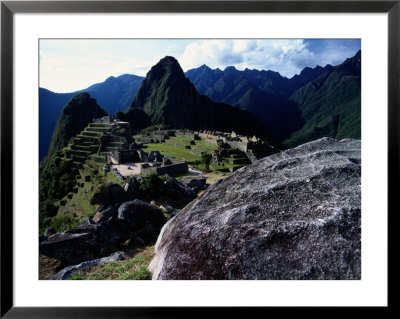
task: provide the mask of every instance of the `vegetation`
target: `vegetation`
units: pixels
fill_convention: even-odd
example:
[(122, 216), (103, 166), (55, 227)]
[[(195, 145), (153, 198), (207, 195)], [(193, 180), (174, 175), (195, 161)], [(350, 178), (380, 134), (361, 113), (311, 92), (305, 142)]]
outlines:
[(39, 171), (39, 218), (40, 228), (44, 228), (49, 221), (49, 217), (54, 216), (57, 212), (57, 208), (54, 204), (55, 201), (64, 197), (67, 193), (71, 191), (75, 184), (74, 175), (70, 161), (64, 161), (53, 155)]
[(79, 225), (83, 220), (83, 218), (77, 218), (71, 215), (60, 215), (62, 216), (57, 216), (52, 219), (52, 221), (51, 225), (57, 232), (61, 232), (75, 227)]
[(121, 261), (116, 261), (82, 270), (79, 271), (71, 276), (70, 280), (147, 280), (151, 279), (150, 271), (147, 268), (151, 260), (154, 256), (154, 246), (150, 246), (140, 250), (139, 250), (133, 258)]
[(148, 133), (153, 131), (162, 130), (168, 129), (168, 126), (164, 124), (159, 124), (155, 125), (152, 125), (146, 128), (141, 131), (142, 133), (143, 134)]
[(202, 152), (201, 157), (201, 162), (204, 166), (207, 172), (208, 171), (210, 170), (210, 165), (212, 157), (212, 155), (206, 152)]
[[(118, 77), (110, 77), (104, 82), (95, 84), (84, 90), (97, 100), (97, 103), (109, 114), (114, 114), (119, 110), (124, 110), (128, 108), (137, 90), (140, 86), (143, 78), (138, 76), (125, 74)], [(58, 119), (65, 104), (73, 97), (80, 92), (76, 91), (71, 93), (55, 93), (43, 88), (39, 88), (39, 120), (40, 124), (39, 131), (39, 159), (40, 161), (47, 155), (53, 132), (55, 128)]]
[(193, 85), (186, 77), (177, 60), (172, 57), (165, 57), (152, 67), (143, 81), (131, 104), (130, 109), (141, 109), (150, 117), (152, 124), (163, 124), (175, 128), (186, 128), (195, 130), (204, 129), (226, 131), (226, 132), (234, 130), (239, 133), (264, 137), (268, 136), (268, 132), (261, 120), (250, 113), (223, 103), (216, 103), (207, 97), (198, 93)]
[(65, 105), (57, 122), (52, 138), (48, 155), (50, 157), (67, 145), (69, 141), (83, 130), (87, 125), (93, 121), (93, 119), (107, 115), (107, 114), (101, 107), (97, 105), (96, 100), (90, 97), (88, 93), (80, 93), (75, 96)]
[(140, 182), (139, 189), (139, 198), (149, 201), (155, 198), (157, 198), (161, 195), (164, 183), (168, 178), (169, 177), (161, 177), (156, 174), (157, 173), (154, 173), (143, 176)]
[(152, 151), (153, 150), (158, 150), (162, 154), (169, 157), (174, 157), (178, 159), (182, 159), (185, 160), (190, 163), (197, 160), (200, 160), (200, 156), (195, 154), (189, 150), (182, 147), (166, 144), (154, 143), (156, 144), (145, 144), (143, 150), (143, 151), (148, 152)]
[(302, 116), (306, 121), (303, 127), (299, 130), (295, 132), (284, 142), (287, 146), (291, 147), (326, 136), (339, 139), (348, 138), (361, 138), (361, 78), (360, 74), (361, 70), (361, 52), (359, 52), (352, 58), (347, 60), (342, 64), (323, 74), (297, 91), (292, 95), (291, 100), (297, 104), (301, 112)]

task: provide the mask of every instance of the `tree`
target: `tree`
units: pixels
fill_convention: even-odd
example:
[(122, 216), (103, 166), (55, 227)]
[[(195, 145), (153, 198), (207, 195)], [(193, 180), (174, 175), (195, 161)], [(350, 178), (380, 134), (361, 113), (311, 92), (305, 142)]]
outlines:
[(211, 161), (212, 157), (212, 155), (206, 152), (202, 152), (201, 155), (201, 162), (204, 166), (207, 171), (209, 170), (209, 165)]

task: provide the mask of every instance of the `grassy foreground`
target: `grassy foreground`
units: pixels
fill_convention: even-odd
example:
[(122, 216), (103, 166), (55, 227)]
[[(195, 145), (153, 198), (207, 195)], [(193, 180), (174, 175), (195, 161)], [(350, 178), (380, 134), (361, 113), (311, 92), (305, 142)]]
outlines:
[(70, 280), (151, 280), (151, 274), (147, 268), (154, 256), (154, 246), (149, 246), (142, 249), (139, 249), (136, 255), (132, 258), (126, 260), (109, 262), (109, 263), (81, 270), (71, 276)]

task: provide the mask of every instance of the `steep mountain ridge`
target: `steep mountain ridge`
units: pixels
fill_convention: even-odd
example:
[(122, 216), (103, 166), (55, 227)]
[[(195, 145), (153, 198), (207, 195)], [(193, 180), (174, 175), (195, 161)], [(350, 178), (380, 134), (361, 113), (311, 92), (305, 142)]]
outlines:
[(234, 131), (241, 134), (252, 135), (254, 134), (261, 137), (269, 137), (269, 132), (262, 122), (256, 117), (249, 112), (238, 109), (224, 103), (216, 103), (212, 101), (207, 97), (198, 93), (194, 86), (186, 77), (178, 62), (175, 58), (167, 56), (159, 61), (156, 65), (151, 68), (131, 104), (130, 109), (143, 109), (150, 118), (153, 124), (163, 124), (175, 128), (186, 128), (196, 130), (209, 130)]
[(277, 72), (272, 71), (258, 70), (251, 70), (247, 69), (240, 71), (233, 67), (228, 67), (223, 71), (218, 69), (213, 70), (203, 65), (199, 68), (190, 70), (186, 72), (186, 76), (190, 79), (200, 93), (206, 95), (215, 101), (227, 103), (248, 111), (260, 118), (270, 130), (273, 137), (279, 140), (289, 137), (292, 132), (301, 128), (304, 122), (298, 109), (295, 104), (287, 99), (292, 93), (305, 84), (314, 79), (324, 72), (333, 68), (329, 64), (325, 67), (306, 68), (299, 74), (290, 79), (282, 76)]
[(83, 130), (88, 124), (92, 122), (94, 118), (99, 118), (108, 114), (97, 104), (96, 99), (90, 97), (90, 96), (87, 92), (83, 92), (76, 95), (65, 105), (57, 122), (49, 148), (48, 157), (49, 158), (59, 150), (66, 146), (72, 137), (73, 137)]
[(40, 161), (47, 155), (53, 132), (55, 128), (58, 119), (64, 106), (72, 97), (81, 92), (88, 92), (108, 114), (115, 114), (115, 112), (124, 110), (129, 107), (133, 97), (142, 82), (143, 77), (127, 74), (116, 77), (111, 76), (103, 82), (92, 85), (85, 89), (69, 93), (56, 93), (44, 88), (39, 88), (39, 119), (40, 123), (39, 132), (39, 159)]
[[(128, 112), (131, 103), (144, 78), (128, 74), (117, 77), (109, 77), (105, 82), (94, 84), (85, 90), (94, 97), (107, 113), (114, 114), (118, 110), (127, 110), (118, 114), (126, 120), (134, 122), (139, 129), (151, 124), (150, 120), (159, 123), (165, 120), (174, 125), (182, 124), (174, 118), (182, 118), (182, 110), (171, 108), (163, 109), (164, 99), (174, 100), (174, 94), (178, 94), (181, 101), (195, 95), (194, 90), (209, 97), (212, 101), (226, 103), (248, 111), (260, 118), (276, 140), (282, 141), (291, 147), (324, 136), (340, 138), (347, 137), (360, 138), (360, 103), (361, 98), (360, 87), (360, 68), (350, 62), (355, 59), (361, 63), (361, 51), (354, 57), (348, 59), (339, 66), (326, 65), (325, 67), (306, 68), (290, 79), (272, 71), (245, 70), (239, 71), (232, 67), (228, 67), (224, 70), (212, 69), (204, 65), (183, 74), (194, 84), (190, 85), (182, 80), (183, 89), (172, 92), (170, 88), (167, 95), (156, 97), (156, 90), (151, 93), (152, 107), (147, 106), (140, 111)], [(40, 161), (47, 154), (53, 131), (62, 108), (77, 92), (60, 94), (39, 88), (39, 115), (40, 119), (39, 142), (39, 157)], [(199, 96), (190, 103), (200, 105), (204, 103), (208, 105), (209, 101)], [(219, 112), (222, 120), (226, 120), (223, 115), (227, 110), (226, 105), (220, 103)], [(158, 82), (164, 88), (175, 81), (173, 76), (168, 76), (168, 83)], [(230, 130), (230, 123), (221, 123), (221, 127)], [(136, 103), (143, 103), (145, 97), (140, 95)], [(179, 78), (182, 78), (183, 71), (179, 68)], [(199, 116), (197, 113), (190, 116)], [(150, 118), (145, 112), (151, 114)]]
[(302, 87), (292, 94), (289, 100), (297, 105), (302, 116), (305, 120), (305, 125), (299, 130), (293, 133), (289, 139), (284, 142), (289, 146), (295, 146), (311, 140), (327, 136), (339, 139), (346, 138), (361, 138), (361, 51), (358, 51), (356, 55), (351, 58), (347, 59), (341, 64), (322, 74), (314, 80)]

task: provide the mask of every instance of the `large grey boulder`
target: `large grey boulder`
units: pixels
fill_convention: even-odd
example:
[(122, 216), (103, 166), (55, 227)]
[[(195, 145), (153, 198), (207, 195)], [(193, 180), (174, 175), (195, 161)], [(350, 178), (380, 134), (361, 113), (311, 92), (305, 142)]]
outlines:
[(224, 180), (214, 184), (203, 194), (187, 206), (163, 227), (156, 245), (156, 255), (149, 267), (153, 279), (269, 279), (273, 280), (308, 279), (361, 279), (361, 244), (360, 240), (361, 226), (361, 141), (349, 139), (339, 141), (329, 138), (323, 138), (257, 161), (251, 165), (240, 169)]

